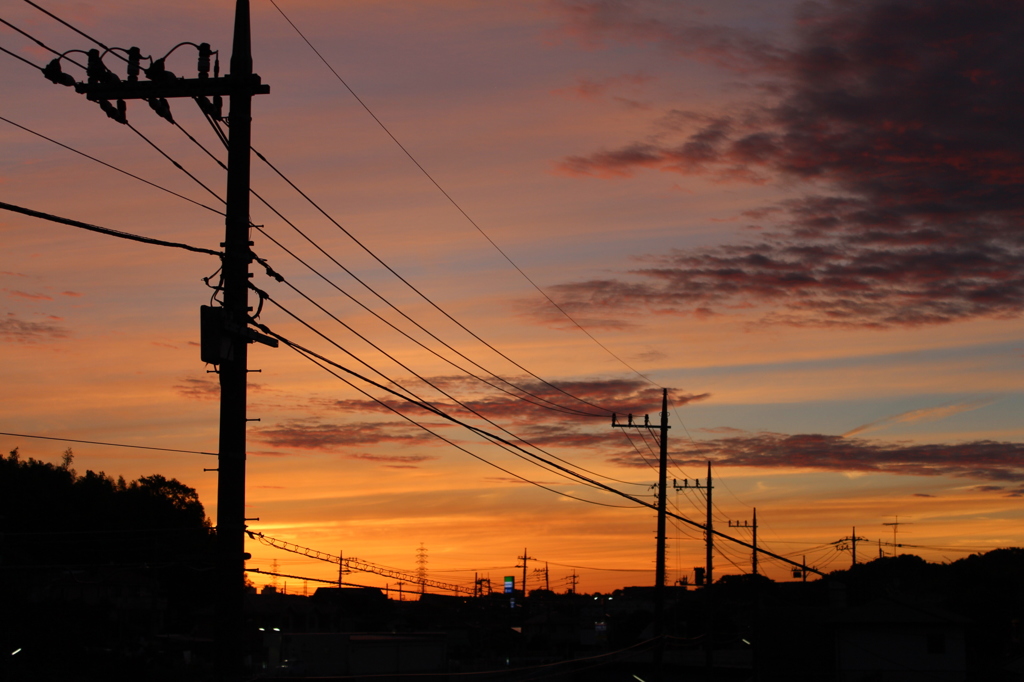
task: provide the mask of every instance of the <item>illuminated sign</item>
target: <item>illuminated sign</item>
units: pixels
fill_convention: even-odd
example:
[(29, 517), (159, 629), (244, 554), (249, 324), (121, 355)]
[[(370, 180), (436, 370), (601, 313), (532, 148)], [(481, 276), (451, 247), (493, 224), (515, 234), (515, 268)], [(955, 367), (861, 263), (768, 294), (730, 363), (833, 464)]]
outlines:
[(504, 576), (504, 594), (512, 594), (514, 590), (514, 586), (515, 582), (514, 576)]

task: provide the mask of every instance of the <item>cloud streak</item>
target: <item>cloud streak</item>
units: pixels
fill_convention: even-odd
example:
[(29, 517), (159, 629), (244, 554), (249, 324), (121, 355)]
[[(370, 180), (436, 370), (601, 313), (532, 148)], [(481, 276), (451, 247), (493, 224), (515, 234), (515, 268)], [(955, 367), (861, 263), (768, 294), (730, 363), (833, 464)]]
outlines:
[[(682, 465), (700, 465), (711, 459), (717, 466), (801, 469), (843, 472), (878, 473), (917, 476), (947, 476), (978, 479), (998, 483), (1024, 483), (1024, 444), (984, 440), (964, 443), (915, 445), (879, 442), (833, 435), (757, 433), (702, 441), (697, 446), (698, 451), (673, 454), (673, 460)], [(613, 459), (621, 465), (643, 467), (648, 465), (634, 456)]]
[(0, 320), (0, 341), (24, 344), (36, 344), (51, 340), (68, 338), (71, 334), (70, 330), (62, 326), (47, 322), (33, 322), (20, 319), (13, 313), (8, 313), (6, 317)]
[(381, 444), (395, 444), (418, 445), (436, 441), (433, 436), (405, 422), (352, 422), (341, 425), (337, 424), (322, 423), (314, 418), (286, 421), (279, 426), (260, 429), (253, 434), (253, 440), (278, 448), (291, 448), (303, 450), (336, 451), (348, 447)]
[[(771, 229), (761, 239), (704, 250), (676, 251), (622, 277), (563, 284), (552, 293), (571, 311), (596, 308), (624, 312), (642, 303), (649, 311), (673, 314), (709, 314), (747, 303), (774, 308), (766, 321), (794, 325), (882, 327), (935, 324), (970, 318), (1018, 316), (1024, 308), (1024, 139), (1016, 115), (1024, 101), (1024, 11), (1018, 3), (956, 0), (878, 0), (862, 3), (837, 2), (805, 6), (798, 23), (799, 43), (792, 51), (757, 49), (742, 41), (719, 40), (712, 43), (747, 60), (760, 53), (761, 74), (773, 74), (776, 97), (772, 103), (751, 105), (746, 112), (704, 118), (668, 112), (691, 126), (681, 139), (670, 139), (663, 133), (613, 149), (563, 159), (561, 171), (575, 175), (628, 176), (644, 168), (729, 181), (795, 180), (810, 189), (804, 196), (776, 205)], [(603, 36), (616, 30), (612, 23), (594, 18), (624, 12), (628, 3), (592, 3), (584, 25)], [(641, 34), (635, 15), (617, 30), (633, 41)], [(652, 36), (663, 22), (651, 20), (647, 30)], [(663, 30), (658, 40), (671, 39)]]
[(846, 438), (868, 431), (880, 429), (893, 424), (940, 420), (956, 414), (981, 408), (993, 403), (995, 399), (983, 399), (909, 411), (883, 418), (855, 428), (842, 435)]

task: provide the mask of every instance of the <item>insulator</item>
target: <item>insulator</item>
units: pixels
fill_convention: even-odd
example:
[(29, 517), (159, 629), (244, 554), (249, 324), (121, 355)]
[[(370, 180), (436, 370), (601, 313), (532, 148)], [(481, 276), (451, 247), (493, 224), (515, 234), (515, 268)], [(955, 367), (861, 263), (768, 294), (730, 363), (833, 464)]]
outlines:
[(174, 125), (174, 120), (170, 110), (169, 104), (165, 98), (149, 98), (147, 101), (150, 107), (162, 118), (163, 118)]
[(88, 60), (87, 73), (90, 83), (116, 84), (121, 82), (121, 79), (107, 68), (103, 62), (98, 49), (93, 49), (88, 52)]
[(198, 70), (199, 78), (206, 78), (209, 76), (211, 61), (212, 51), (209, 43), (201, 43), (199, 47)]
[(124, 100), (118, 99), (116, 107), (107, 100), (97, 100), (100, 106), (107, 116), (116, 121), (123, 124), (127, 124), (126, 111), (126, 106)]
[(42, 71), (44, 76), (53, 83), (71, 87), (75, 85), (75, 79), (69, 74), (62, 72), (60, 65), (60, 58), (55, 58), (44, 67)]
[(175, 80), (177, 77), (165, 68), (165, 58), (161, 58), (153, 61), (149, 68), (144, 69), (144, 72), (149, 79), (153, 81), (162, 81)]
[(129, 82), (137, 82), (141, 68), (141, 53), (140, 48), (132, 46), (128, 52), (128, 57), (127, 78)]
[(88, 50), (88, 59), (87, 74), (90, 83), (102, 82), (102, 73), (107, 70), (103, 64), (97, 49)]

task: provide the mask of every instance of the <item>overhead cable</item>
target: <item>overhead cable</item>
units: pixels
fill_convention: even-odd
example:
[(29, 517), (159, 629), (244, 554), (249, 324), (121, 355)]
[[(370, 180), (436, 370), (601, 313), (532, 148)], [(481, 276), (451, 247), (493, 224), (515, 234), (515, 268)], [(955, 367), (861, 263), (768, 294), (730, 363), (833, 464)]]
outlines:
[(223, 216), (224, 212), (211, 207), (140, 177), (111, 164), (71, 147), (56, 140), (19, 124), (0, 115), (0, 120), (74, 153), (150, 186), (212, 212)]
[(251, 191), (254, 197), (262, 203), (321, 253), (348, 275), (398, 314), (446, 348), (498, 381), (542, 402), (538, 403), (516, 394), (479, 376), (455, 363), (412, 336), (343, 289), (273, 237), (262, 226), (252, 225), (256, 230), (319, 277), (354, 303), (400, 334), (455, 368), (480, 381), (515, 398), (529, 402), (539, 407), (581, 416), (603, 416), (558, 404), (532, 392), (488, 370), (443, 340), (392, 303), (362, 279), (337, 260), (255, 191)]
[(357, 94), (274, 1), (270, 0), (273, 5), (303, 40), (352, 96), (410, 160), (456, 209), (498, 252), (507, 261), (555, 308), (567, 319), (595, 343), (623, 365), (652, 385), (662, 387), (639, 371), (604, 345), (554, 300), (516, 264), (462, 207), (434, 178), (385, 125), (381, 120)]
[[(261, 261), (273, 276), (327, 315), (333, 320), (396, 364), (412, 374), (417, 379), (429, 386), (465, 410), (506, 434), (548, 456), (575, 467), (590, 474), (620, 483), (636, 485), (632, 483), (591, 471), (561, 458), (547, 451), (519, 435), (515, 434), (481, 413), (476, 409), (462, 401), (428, 378), (423, 376), (347, 324), (296, 287), (279, 274), (270, 269), (261, 259), (256, 259)], [(267, 297), (278, 307), (311, 330), (385, 379), (408, 393), (421, 402), (426, 402), (412, 391), (375, 369), (293, 314), (276, 301)], [(265, 292), (259, 292), (262, 296), (266, 296)]]
[[(625, 507), (585, 499), (560, 491), (524, 477), (500, 466), (484, 458), (461, 446), (426, 426), (412, 419), (386, 403), (381, 401), (330, 369), (327, 364), (337, 367), (339, 366), (314, 352), (286, 340), (279, 336), (275, 336), (299, 354), (334, 376), (365, 396), (381, 405), (398, 416), (455, 448), (486, 464), (520, 480), (561, 496), (599, 506), (621, 508)], [(378, 384), (379, 388), (387, 389)], [(375, 383), (364, 378), (369, 383)]]
[[(271, 302), (281, 310), (337, 348), (365, 366), (388, 382), (405, 391), (408, 395), (401, 394), (360, 376), (362, 380), (375, 384), (412, 405), (417, 406), (434, 414), (453, 421), (465, 427), (490, 440), (512, 454), (528, 461), (530, 457), (541, 460), (550, 465), (550, 463), (528, 452), (521, 447), (501, 438), (475, 427), (449, 417), (441, 408), (421, 398), (411, 391), (362, 360), (329, 337), (318, 330), (277, 301), (255, 287), (250, 287), (257, 291), (261, 297)], [(575, 466), (563, 459), (556, 457), (536, 446), (526, 441), (473, 411), (476, 415), (517, 440), (547, 455), (570, 465)], [(557, 470), (541, 466), (545, 471), (570, 479), (579, 477)], [(466, 409), (465, 405), (445, 393), (450, 398)], [(384, 405), (382, 401), (372, 398), (378, 403)], [(393, 411), (398, 412), (394, 407), (388, 407)], [(606, 478), (611, 478), (598, 474), (593, 474)], [(537, 465), (536, 460), (530, 463)], [(554, 465), (558, 470), (563, 468)]]
[[(275, 332), (264, 324), (253, 321), (250, 322), (264, 333), (277, 339), (358, 391), (386, 408), (419, 427), (430, 432), (428, 428), (406, 416), (391, 406), (377, 399), (328, 368), (328, 365), (379, 389), (405, 399), (405, 397), (393, 390), (323, 356)], [(496, 443), (502, 443), (521, 451), (528, 456), (541, 461), (550, 466), (561, 470), (584, 482), (630, 501), (637, 505), (659, 512), (657, 505), (645, 501), (635, 496), (590, 478), (526, 450), (496, 435), (462, 421), (426, 404), (413, 403), (417, 406), (445, 420), (461, 426)], [(758, 551), (795, 566), (809, 570), (815, 570), (776, 554), (756, 547), (750, 543), (734, 537), (715, 529), (709, 529), (704, 525), (678, 514), (667, 512), (667, 515), (699, 529), (707, 531), (726, 540)], [(573, 497), (549, 488), (502, 469), (504, 471), (521, 479), (560, 495)], [(483, 459), (438, 434), (434, 435), (477, 459)], [(613, 506), (586, 500), (582, 500), (603, 506)]]
[(0, 209), (6, 210), (42, 219), (128, 240), (154, 245), (175, 248), (222, 257), (223, 253), (209, 249), (137, 235), (109, 228), (102, 227), (41, 212), (6, 203), (0, 201)]
[(437, 311), (482, 344), (521, 370), (558, 392), (568, 397), (602, 411), (604, 414), (593, 416), (606, 416), (612, 412), (583, 398), (574, 395), (538, 376), (502, 352), (460, 322), (417, 288), (378, 256), (359, 240), (328, 213), (255, 148), (252, 148), (253, 153), (312, 206), (347, 236), (366, 253)]
[[(30, 0), (23, 1), (75, 32), (89, 40), (105, 50), (109, 51), (112, 50), (108, 46), (77, 28), (59, 17)], [(120, 55), (115, 55), (124, 60), (126, 59)]]
[(218, 456), (217, 453), (179, 449), (164, 448), (156, 447), (124, 444), (65, 438), (52, 437), (36, 435), (16, 433), (0, 432), (0, 436), (5, 436), (48, 440), (62, 442), (68, 442), (116, 447), (169, 452)]

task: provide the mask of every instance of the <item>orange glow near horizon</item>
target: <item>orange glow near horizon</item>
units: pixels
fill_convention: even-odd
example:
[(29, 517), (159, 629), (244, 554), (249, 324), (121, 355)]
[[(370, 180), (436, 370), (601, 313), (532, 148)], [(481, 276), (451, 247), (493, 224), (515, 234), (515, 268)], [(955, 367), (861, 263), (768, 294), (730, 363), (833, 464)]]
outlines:
[[(452, 0), (397, 4), (275, 0), (388, 129), (482, 230), (486, 239), (403, 153), (268, 2), (253, 2), (253, 62), (272, 92), (254, 99), (253, 145), (367, 247), (442, 308), (513, 361), (488, 348), (393, 277), (254, 157), (252, 188), (379, 295), (375, 296), (255, 199), (251, 220), (329, 279), (333, 287), (254, 230), (254, 252), (377, 349), (253, 265), (254, 283), (340, 345), (334, 347), (267, 301), (261, 323), (387, 386), (392, 380), (493, 433), (498, 429), (452, 404), (451, 395), (480, 408), (493, 422), (596, 479), (653, 503), (657, 446), (650, 435), (630, 441), (606, 419), (537, 410), (465, 377), (467, 369), (550, 393), (528, 371), (608, 409), (656, 416), (661, 385), (671, 389), (669, 480), (703, 478), (708, 459), (714, 465), (714, 528), (749, 541), (749, 529), (727, 526), (759, 517), (759, 545), (827, 572), (848, 566), (852, 556), (837, 545), (857, 529), (859, 561), (895, 551), (944, 562), (996, 547), (1024, 545), (1019, 500), (1024, 488), (1019, 287), (1019, 208), (988, 182), (1014, 185), (1013, 152), (996, 154), (965, 128), (962, 147), (936, 156), (933, 179), (926, 154), (890, 148), (918, 125), (902, 118), (877, 124), (838, 116), (804, 148), (784, 106), (824, 96), (799, 60), (813, 36), (796, 20), (796, 2), (651, 4)], [(543, 469), (431, 414), (400, 408), (471, 455), (406, 422), (288, 349), (253, 345), (249, 408), (247, 508), (251, 529), (281, 540), (414, 573), (420, 542), (427, 548), (429, 578), (464, 585), (486, 576), (496, 590), (528, 551), (530, 584), (564, 591), (574, 570), (582, 593), (654, 582), (655, 513)], [(217, 448), (218, 384), (199, 358), (198, 307), (211, 301), (216, 258), (108, 238), (6, 211), (0, 215), (0, 332), (1, 432), (213, 452)], [(216, 249), (223, 237), (223, 217), (0, 121), (0, 197), (4, 202), (146, 236)], [(221, 203), (92, 103), (7, 54), (0, 116), (216, 210)], [(233, 3), (48, 2), (45, 7), (111, 46), (138, 46), (157, 57), (182, 41), (211, 42), (227, 70)], [(76, 467), (131, 479), (159, 472), (193, 487), (216, 522), (215, 458), (0, 436), (0, 450), (51, 462), (72, 446)], [(132, 101), (129, 122), (215, 192), (223, 192), (224, 172), (180, 131)], [(335, 581), (338, 566), (248, 542), (252, 568)], [(93, 45), (27, 5), (13, 5), (6, 19), (61, 52)], [(691, 579), (705, 557), (701, 530), (669, 523), (668, 577)], [(216, 156), (224, 149), (192, 102), (173, 101), (175, 120)], [(750, 550), (719, 541), (715, 577), (749, 571)], [(53, 55), (4, 26), (0, 45), (41, 67)], [(669, 509), (703, 524), (704, 497), (670, 490)], [(938, 202), (936, 187), (965, 187), (946, 213), (920, 201)], [(168, 62), (179, 75), (194, 70), (194, 53), (183, 47)], [(789, 565), (762, 558), (761, 570), (775, 580), (792, 580)], [(489, 238), (576, 322), (568, 320), (492, 246)], [(351, 583), (397, 587), (381, 575), (351, 574)], [(831, 154), (837, 138), (878, 148)], [(385, 391), (360, 384), (372, 397), (398, 405)], [(854, 21), (836, 5), (827, 21)], [(941, 166), (949, 158), (966, 159), (967, 168)], [(385, 318), (429, 349), (380, 322)]]

